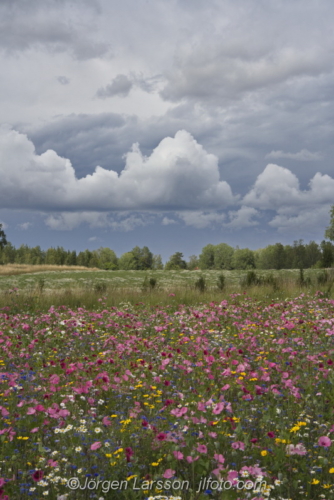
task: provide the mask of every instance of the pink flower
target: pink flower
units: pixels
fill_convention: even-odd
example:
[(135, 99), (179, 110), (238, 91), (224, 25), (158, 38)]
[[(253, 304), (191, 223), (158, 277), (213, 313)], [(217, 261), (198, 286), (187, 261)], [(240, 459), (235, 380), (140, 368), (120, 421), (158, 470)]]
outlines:
[(162, 432), (157, 435), (157, 439), (160, 441), (164, 441), (166, 439), (167, 435), (166, 433)]
[(167, 479), (168, 479), (173, 477), (175, 473), (175, 471), (171, 469), (168, 469), (164, 472), (163, 477)]
[(102, 445), (102, 443), (98, 441), (99, 442), (95, 442), (91, 445), (90, 449), (92, 450), (96, 450), (99, 449)]
[(267, 433), (267, 436), (270, 438), (275, 438), (275, 433), (270, 431), (270, 432)]
[(198, 447), (196, 448), (198, 452), (205, 454), (207, 454), (207, 449), (206, 445), (198, 445)]
[(321, 436), (318, 441), (318, 445), (320, 446), (327, 447), (331, 446), (331, 440), (326, 436)]
[(111, 421), (110, 421), (109, 417), (105, 416), (102, 420), (102, 423), (107, 426), (110, 426), (111, 425)]
[(223, 402), (219, 402), (215, 407), (213, 411), (213, 414), (217, 415), (221, 413), (224, 408), (224, 404)]
[(39, 431), (39, 427), (36, 427), (34, 428), (29, 432), (34, 433), (35, 433)]
[(185, 457), (184, 456), (181, 452), (178, 451), (174, 451), (173, 453), (175, 458), (179, 460), (181, 460)]
[(224, 459), (223, 455), (219, 454), (214, 454), (214, 458), (217, 462), (222, 464), (223, 463), (225, 462), (225, 457)]
[(245, 448), (245, 446), (243, 442), (239, 441), (235, 442), (233, 442), (231, 446), (232, 446), (233, 449), (237, 449), (244, 450)]
[(194, 457), (190, 456), (187, 456), (186, 459), (188, 463), (191, 463), (197, 461), (199, 458), (199, 456)]

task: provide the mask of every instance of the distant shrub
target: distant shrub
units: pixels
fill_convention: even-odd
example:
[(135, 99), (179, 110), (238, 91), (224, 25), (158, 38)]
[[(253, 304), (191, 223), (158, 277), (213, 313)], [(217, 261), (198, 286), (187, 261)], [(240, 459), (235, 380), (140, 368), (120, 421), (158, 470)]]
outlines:
[(94, 291), (97, 293), (105, 293), (107, 289), (107, 287), (106, 283), (100, 282), (96, 282), (94, 285)]
[(223, 289), (224, 291), (225, 285), (225, 278), (224, 274), (220, 274), (218, 277), (217, 282), (217, 288), (222, 291)]
[(202, 276), (201, 275), (195, 283), (195, 288), (201, 292), (204, 292), (206, 288), (206, 282), (204, 277)]
[(142, 290), (145, 291), (149, 289), (152, 290), (156, 288), (157, 284), (157, 279), (154, 277), (147, 278), (149, 277), (147, 276), (145, 276), (145, 278), (142, 284)]
[(246, 275), (242, 278), (241, 283), (242, 286), (246, 286), (248, 287), (253, 285), (257, 285), (261, 284), (261, 280), (253, 270), (249, 270)]
[(329, 275), (327, 271), (325, 270), (321, 271), (323, 272), (318, 273), (317, 278), (317, 283), (320, 285), (327, 283), (329, 279)]

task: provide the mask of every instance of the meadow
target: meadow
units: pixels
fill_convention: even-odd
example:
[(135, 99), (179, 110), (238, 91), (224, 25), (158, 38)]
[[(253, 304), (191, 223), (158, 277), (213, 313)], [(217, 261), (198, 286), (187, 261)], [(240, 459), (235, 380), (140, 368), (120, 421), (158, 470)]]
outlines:
[[(280, 273), (278, 281), (264, 279), (246, 286), (247, 273), (228, 274), (223, 289), (218, 289), (217, 272), (155, 272), (157, 283), (149, 285), (154, 273), (87, 271), (42, 271), (35, 275), (27, 273), (1, 276), (2, 298), (0, 314), (0, 500), (42, 499), (60, 500), (71, 499), (173, 499), (192, 500), (293, 499), (334, 499), (333, 415), (334, 407), (334, 301), (331, 297), (331, 281), (316, 286), (316, 273), (298, 284), (298, 271)], [(95, 296), (89, 306), (73, 306), (67, 303), (47, 305), (58, 296), (64, 300), (88, 300), (88, 294)], [(194, 287), (202, 275), (207, 288)], [(110, 279), (106, 287), (96, 285)], [(73, 291), (67, 296), (61, 287)], [(82, 278), (88, 281), (87, 289), (82, 284)], [(188, 305), (180, 300), (188, 296)]]

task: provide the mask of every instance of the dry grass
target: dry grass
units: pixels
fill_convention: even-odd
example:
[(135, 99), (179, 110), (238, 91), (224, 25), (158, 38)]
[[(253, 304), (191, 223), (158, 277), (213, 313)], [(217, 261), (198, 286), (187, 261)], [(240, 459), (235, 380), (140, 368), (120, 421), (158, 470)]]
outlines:
[(39, 265), (17, 264), (7, 264), (0, 266), (0, 275), (6, 276), (26, 274), (33, 273), (46, 272), (77, 271), (99, 271), (99, 268), (89, 268), (82, 266), (70, 266), (62, 265), (64, 266), (54, 265)]

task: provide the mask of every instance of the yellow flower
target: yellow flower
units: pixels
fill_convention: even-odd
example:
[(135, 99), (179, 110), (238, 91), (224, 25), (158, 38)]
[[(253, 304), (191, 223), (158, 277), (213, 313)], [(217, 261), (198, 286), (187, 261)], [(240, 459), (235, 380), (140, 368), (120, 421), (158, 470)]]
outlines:
[(333, 474), (334, 472), (334, 467), (332, 467), (329, 471), (329, 473)]
[(293, 427), (290, 429), (290, 432), (297, 432), (301, 429), (300, 428), (298, 425)]
[(314, 478), (310, 484), (314, 484), (315, 485), (320, 483), (320, 481)]
[(159, 466), (159, 462), (154, 462), (150, 464), (155, 467), (155, 466)]
[(106, 454), (104, 455), (108, 458), (111, 458), (112, 455), (110, 454)]
[(268, 454), (267, 450), (262, 450), (261, 453), (262, 456), (266, 456)]
[(326, 489), (330, 488), (332, 485), (330, 484), (324, 484), (322, 487)]

